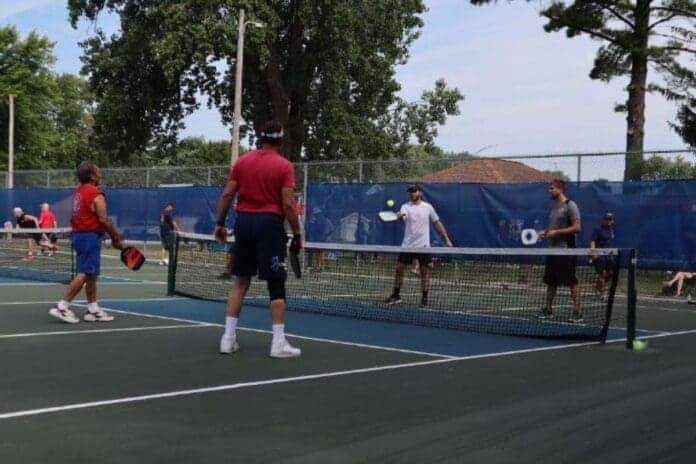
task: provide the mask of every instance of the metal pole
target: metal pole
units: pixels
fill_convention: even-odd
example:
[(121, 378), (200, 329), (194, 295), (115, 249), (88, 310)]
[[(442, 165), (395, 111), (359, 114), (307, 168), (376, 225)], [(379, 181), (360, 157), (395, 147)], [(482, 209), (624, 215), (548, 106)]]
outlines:
[(207, 186), (211, 186), (212, 174), (212, 168), (209, 166), (207, 169)]
[(231, 157), (230, 164), (233, 165), (238, 158), (239, 152), (239, 139), (240, 135), (239, 126), (241, 115), (242, 83), (243, 57), (244, 42), (245, 22), (245, 16), (244, 9), (240, 9), (238, 21), (238, 35), (236, 67), (235, 86), (235, 94), (233, 118)]
[(50, 170), (47, 170), (46, 173), (46, 187), (49, 188), (50, 186)]
[(148, 167), (144, 169), (146, 169), (146, 188), (149, 188), (150, 184), (150, 168)]
[(7, 188), (12, 189), (14, 186), (14, 98), (15, 96), (11, 94), (9, 97), (9, 119), (8, 142), (8, 169)]
[[(303, 219), (301, 223), (301, 233), (305, 240), (307, 239), (306, 234), (305, 222), (310, 208), (307, 195), (308, 173), (308, 165), (305, 161), (303, 164), (303, 192), (304, 212)], [(302, 257), (302, 266), (304, 271), (308, 267), (307, 259), (307, 255), (303, 246), (301, 253)]]
[(362, 183), (363, 181), (363, 162), (361, 159), (359, 162), (359, 182)]
[(581, 170), (582, 156), (578, 155), (577, 160), (577, 182), (581, 182)]

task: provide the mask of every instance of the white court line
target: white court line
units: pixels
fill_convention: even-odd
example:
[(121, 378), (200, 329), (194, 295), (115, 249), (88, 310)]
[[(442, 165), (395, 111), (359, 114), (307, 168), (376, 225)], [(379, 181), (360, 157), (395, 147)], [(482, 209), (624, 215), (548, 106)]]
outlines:
[[(356, 347), (386, 351), (390, 351), (411, 354), (440, 358), (453, 359), (457, 357), (436, 353), (418, 351), (366, 344), (314, 337), (286, 333), (286, 336), (299, 339)], [(157, 315), (128, 311), (105, 307), (101, 307), (105, 310), (111, 312), (165, 320), (170, 320), (179, 322), (196, 323), (201, 321)], [(252, 332), (267, 334), (272, 334), (272, 331), (242, 327), (238, 327), (238, 330)], [(208, 323), (209, 326), (216, 327), (224, 327), (223, 324)], [(81, 304), (73, 303), (74, 306), (83, 307), (87, 305)]]
[(39, 336), (66, 335), (81, 334), (103, 333), (122, 332), (128, 332), (171, 329), (188, 328), (209, 327), (211, 324), (182, 324), (178, 325), (159, 326), (145, 327), (135, 327), (125, 328), (103, 329), (81, 330), (62, 331), (42, 332), (24, 333), (8, 334), (0, 335), (0, 339), (25, 338)]
[(247, 382), (159, 393), (119, 398), (92, 402), (76, 403), (58, 406), (10, 412), (0, 414), (0, 420), (82, 409), (168, 398), (188, 396), (253, 387), (296, 382), (385, 371), (470, 360), (509, 356), (526, 353), (555, 350), (594, 345), (599, 342), (588, 342), (565, 345), (558, 345), (520, 350), (442, 359), (380, 366), (374, 367), (321, 373), (301, 376), (280, 378), (268, 380)]
[[(158, 281), (152, 281), (142, 280), (138, 281), (134, 280), (126, 280), (115, 277), (110, 277), (113, 279), (118, 279), (123, 281), (99, 281), (97, 286), (126, 285), (166, 285), (168, 282)], [(0, 282), (0, 286), (5, 287), (10, 287), (17, 286), (15, 287), (34, 286), (60, 286), (65, 287), (67, 284), (54, 282), (19, 282)]]

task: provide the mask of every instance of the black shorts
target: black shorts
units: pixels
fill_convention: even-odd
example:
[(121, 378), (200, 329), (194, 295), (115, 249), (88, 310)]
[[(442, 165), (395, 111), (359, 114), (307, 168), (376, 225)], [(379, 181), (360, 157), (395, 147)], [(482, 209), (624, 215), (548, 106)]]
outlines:
[(406, 265), (410, 265), (414, 260), (418, 261), (420, 266), (429, 266), (432, 260), (432, 256), (430, 254), (412, 253), (400, 253), (397, 258), (398, 262)]
[(578, 280), (576, 274), (576, 256), (548, 256), (547, 255), (543, 282), (551, 287), (566, 286), (572, 287), (578, 285)]
[(613, 257), (609, 256), (599, 256), (592, 261), (592, 264), (595, 270), (598, 274), (607, 271), (611, 272), (615, 266), (615, 261)]
[(163, 248), (167, 249), (171, 248), (175, 241), (175, 236), (173, 232), (168, 232), (170, 233), (162, 234), (161, 232), (160, 237), (161, 243)]
[(235, 240), (233, 248), (234, 260), (231, 273), (236, 276), (249, 277), (256, 275), (263, 280), (285, 280), (287, 276), (286, 267), (286, 259), (287, 236), (284, 229), (282, 218), (274, 214), (258, 213), (238, 213), (235, 229)]

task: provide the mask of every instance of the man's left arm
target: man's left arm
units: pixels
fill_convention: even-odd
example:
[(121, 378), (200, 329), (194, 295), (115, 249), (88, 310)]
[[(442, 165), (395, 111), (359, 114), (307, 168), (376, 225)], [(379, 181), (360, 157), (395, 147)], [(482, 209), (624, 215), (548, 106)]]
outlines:
[(436, 230), (445, 242), (445, 246), (452, 247), (453, 245), (442, 222), (433, 208), (431, 206), (430, 211), (430, 218), (433, 223)]

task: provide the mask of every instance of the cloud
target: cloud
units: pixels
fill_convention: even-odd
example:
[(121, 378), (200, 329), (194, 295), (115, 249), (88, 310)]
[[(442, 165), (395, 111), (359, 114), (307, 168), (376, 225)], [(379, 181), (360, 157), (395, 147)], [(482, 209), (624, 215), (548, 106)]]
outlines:
[(64, 3), (64, 0), (26, 0), (20, 1), (2, 0), (2, 4), (0, 6), (0, 18), (5, 18), (34, 9), (51, 5), (60, 4)]

